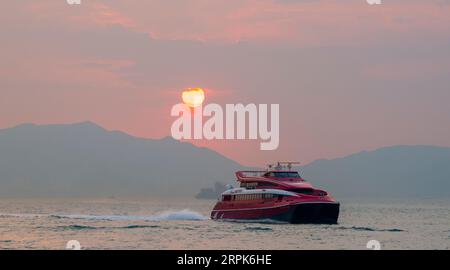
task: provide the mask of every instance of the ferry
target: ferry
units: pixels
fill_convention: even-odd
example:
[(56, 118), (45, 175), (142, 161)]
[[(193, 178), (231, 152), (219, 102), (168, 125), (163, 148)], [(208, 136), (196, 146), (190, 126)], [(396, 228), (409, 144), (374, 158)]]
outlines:
[(291, 170), (293, 165), (299, 162), (278, 162), (274, 165), (269, 165), (267, 169), (263, 171), (239, 171), (235, 173), (240, 187), (236, 188), (231, 187), (220, 195), (216, 204), (211, 213), (212, 220), (265, 220), (276, 221), (295, 224), (337, 224), (339, 215), (340, 204), (326, 191), (318, 189), (301, 177), (298, 171)]

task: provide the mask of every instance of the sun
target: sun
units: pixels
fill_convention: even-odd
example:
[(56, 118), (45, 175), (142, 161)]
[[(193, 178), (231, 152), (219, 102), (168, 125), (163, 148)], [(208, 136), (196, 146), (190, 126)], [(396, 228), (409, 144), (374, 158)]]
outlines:
[(185, 104), (190, 107), (193, 108), (201, 106), (203, 102), (205, 99), (205, 94), (202, 88), (186, 88), (182, 93), (182, 99)]

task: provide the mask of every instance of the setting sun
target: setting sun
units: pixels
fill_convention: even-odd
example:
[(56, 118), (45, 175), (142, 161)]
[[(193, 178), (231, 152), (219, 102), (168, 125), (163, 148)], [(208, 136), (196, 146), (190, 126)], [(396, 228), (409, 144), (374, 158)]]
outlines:
[(205, 98), (205, 94), (202, 88), (188, 88), (183, 91), (182, 95), (182, 99), (185, 104), (190, 107), (193, 108), (201, 106)]

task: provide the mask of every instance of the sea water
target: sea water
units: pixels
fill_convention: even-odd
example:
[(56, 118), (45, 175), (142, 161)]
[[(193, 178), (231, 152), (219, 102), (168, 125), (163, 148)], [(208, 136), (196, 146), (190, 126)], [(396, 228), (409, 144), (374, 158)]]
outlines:
[(68, 242), (74, 240), (80, 243), (82, 249), (300, 249), (367, 249), (366, 244), (372, 240), (378, 241), (383, 249), (450, 249), (450, 204), (448, 200), (377, 200), (367, 201), (355, 199), (341, 200), (341, 213), (338, 225), (301, 225), (281, 224), (267, 220), (248, 222), (237, 221), (229, 222), (209, 220), (210, 209), (215, 205), (215, 200), (199, 200), (187, 198), (153, 198), (131, 199), (109, 198), (105, 199), (28, 199), (0, 200), (0, 249), (65, 249)]

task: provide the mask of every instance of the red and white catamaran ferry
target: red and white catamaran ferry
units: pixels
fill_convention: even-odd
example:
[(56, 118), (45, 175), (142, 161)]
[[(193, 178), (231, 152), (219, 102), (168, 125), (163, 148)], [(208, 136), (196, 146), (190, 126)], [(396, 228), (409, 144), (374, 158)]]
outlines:
[(221, 219), (242, 220), (263, 220), (267, 219), (272, 220), (297, 224), (302, 223), (329, 224), (336, 224), (338, 220), (340, 204), (333, 199), (326, 191), (315, 188), (301, 177), (297, 171), (292, 171), (292, 165), (298, 163), (292, 162), (278, 162), (275, 166), (270, 165), (266, 171), (240, 171), (236, 172), (237, 180), (240, 184), (240, 188), (231, 188), (222, 193), (211, 214), (211, 218), (217, 220)]

